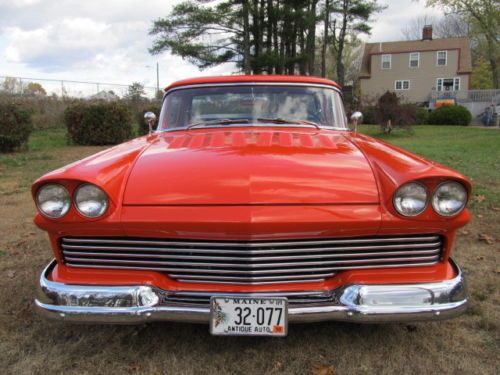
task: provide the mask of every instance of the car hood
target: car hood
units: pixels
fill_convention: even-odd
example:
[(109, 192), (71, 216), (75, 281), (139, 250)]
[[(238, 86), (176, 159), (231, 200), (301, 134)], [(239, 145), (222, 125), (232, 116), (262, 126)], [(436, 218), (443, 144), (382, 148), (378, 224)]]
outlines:
[(155, 142), (143, 152), (137, 160), (128, 178), (123, 201), (123, 205), (233, 205), (377, 203), (379, 199), (375, 179), (369, 164), (358, 148), (344, 138), (340, 132), (309, 129), (299, 130), (255, 130), (246, 128), (240, 130), (216, 129), (196, 130), (161, 134)]

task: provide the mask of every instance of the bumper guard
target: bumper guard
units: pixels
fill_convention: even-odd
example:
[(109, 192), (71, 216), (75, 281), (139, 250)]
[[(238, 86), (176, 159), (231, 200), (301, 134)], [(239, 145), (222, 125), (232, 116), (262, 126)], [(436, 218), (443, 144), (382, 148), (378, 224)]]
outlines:
[[(330, 302), (325, 302), (304, 306), (289, 306), (289, 323), (296, 323), (326, 321), (330, 320), (363, 323), (377, 323), (439, 320), (452, 318), (464, 312), (468, 303), (463, 274), (458, 266), (450, 260), (458, 274), (452, 279), (432, 283), (410, 284), (350, 285), (341, 287), (331, 291), (332, 298)], [(144, 285), (118, 286), (70, 285), (49, 280), (49, 276), (56, 264), (55, 259), (45, 268), (40, 277), (39, 296), (35, 301), (36, 306), (46, 317), (73, 322), (96, 323), (137, 324), (155, 321), (167, 321), (201, 323), (209, 323), (210, 309), (208, 304), (196, 306), (186, 304), (169, 302), (161, 297), (171, 292)], [(280, 296), (280, 293), (242, 293), (237, 296)], [(223, 293), (215, 293), (212, 295), (228, 295)]]

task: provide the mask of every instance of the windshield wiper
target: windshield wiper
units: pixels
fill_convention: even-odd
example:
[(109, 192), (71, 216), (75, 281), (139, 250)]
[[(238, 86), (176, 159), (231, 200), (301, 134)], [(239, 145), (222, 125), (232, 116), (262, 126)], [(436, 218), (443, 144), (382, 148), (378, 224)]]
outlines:
[(261, 122), (265, 122), (279, 124), (289, 124), (306, 125), (310, 125), (316, 127), (317, 129), (321, 129), (320, 125), (315, 122), (304, 120), (289, 120), (281, 118), (257, 118), (257, 121)]
[(200, 126), (211, 125), (226, 125), (242, 123), (249, 123), (249, 119), (220, 119), (216, 120), (204, 121), (193, 123), (186, 125), (185, 129), (189, 129)]

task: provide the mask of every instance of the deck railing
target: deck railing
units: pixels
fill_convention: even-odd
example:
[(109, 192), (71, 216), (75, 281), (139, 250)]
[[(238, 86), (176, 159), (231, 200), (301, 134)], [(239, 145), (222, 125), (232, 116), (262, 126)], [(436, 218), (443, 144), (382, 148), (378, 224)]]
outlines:
[(430, 97), (431, 101), (435, 101), (437, 99), (455, 99), (458, 103), (475, 102), (488, 102), (494, 104), (500, 103), (500, 89), (490, 89), (488, 90), (470, 90), (448, 91), (439, 91), (435, 90), (431, 91)]

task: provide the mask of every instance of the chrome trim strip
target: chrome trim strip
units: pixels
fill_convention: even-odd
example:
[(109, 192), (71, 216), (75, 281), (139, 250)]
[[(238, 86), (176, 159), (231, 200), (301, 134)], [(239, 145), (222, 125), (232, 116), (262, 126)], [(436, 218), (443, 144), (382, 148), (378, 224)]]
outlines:
[(439, 236), (435, 235), (429, 236), (401, 237), (375, 238), (356, 238), (352, 239), (346, 238), (342, 239), (312, 240), (278, 241), (274, 242), (265, 241), (261, 242), (257, 241), (243, 241), (239, 242), (221, 241), (171, 241), (153, 240), (113, 239), (107, 238), (63, 237), (63, 243), (94, 243), (98, 242), (102, 243), (121, 244), (139, 244), (162, 245), (185, 246), (225, 247), (241, 247), (245, 248), (268, 247), (294, 246), (336, 244), (376, 243), (381, 242), (417, 242), (434, 241), (439, 240)]
[(245, 250), (247, 249), (235, 250), (218, 250), (198, 248), (166, 248), (144, 247), (107, 246), (79, 245), (70, 245), (62, 244), (62, 249), (75, 250), (112, 250), (129, 251), (182, 252), (186, 252), (190, 253), (194, 252), (207, 253), (240, 254), (250, 254), (252, 255), (278, 253), (307, 252), (340, 251), (376, 250), (381, 249), (402, 249), (423, 248), (440, 246), (442, 242), (436, 242), (432, 243), (414, 244), (390, 245), (358, 246), (354, 247), (331, 247), (309, 248), (303, 247), (299, 248), (279, 249)]
[[(309, 306), (289, 306), (289, 322), (296, 323), (335, 320), (362, 323), (372, 323), (439, 320), (455, 317), (464, 312), (468, 303), (464, 277), (458, 266), (450, 260), (457, 274), (454, 278), (435, 283), (367, 285), (349, 285), (328, 291), (332, 296), (332, 300), (328, 302), (322, 301)], [(173, 292), (160, 290), (154, 287), (141, 285), (128, 286), (69, 285), (48, 280), (56, 262), (52, 261), (41, 274), (39, 288), (39, 298), (35, 300), (35, 305), (46, 317), (73, 322), (137, 324), (154, 321), (168, 321), (208, 323), (210, 318), (210, 309), (206, 307), (168, 303), (168, 295), (190, 295), (195, 298), (197, 292)], [(234, 295), (259, 297), (269, 293), (243, 293)], [(167, 303), (163, 303), (160, 297), (167, 294)], [(217, 293), (200, 292), (200, 295), (216, 295)], [(276, 291), (274, 295), (291, 296)], [(318, 290), (304, 293), (317, 294)]]
[[(287, 277), (282, 278), (281, 280), (269, 281), (223, 281), (219, 278), (212, 280), (208, 279), (203, 281), (207, 283), (214, 284), (218, 284), (241, 285), (262, 285), (281, 284), (285, 283), (287, 284), (310, 283), (318, 283), (325, 280), (324, 278), (314, 279), (313, 278), (300, 280), (292, 280)], [(187, 283), (199, 283), (201, 280), (185, 279), (176, 279), (179, 281)]]
[(332, 89), (342, 95), (342, 91), (336, 87), (332, 85), (310, 83), (292, 82), (228, 82), (224, 83), (213, 83), (197, 84), (181, 86), (174, 87), (165, 92), (165, 96), (171, 92), (186, 89), (198, 88), (211, 87), (224, 87), (247, 86), (287, 86), (310, 87), (314, 87)]
[(301, 128), (329, 130), (346, 131), (350, 131), (350, 129), (340, 127), (326, 126), (318, 124), (317, 127), (313, 125), (301, 124), (292, 124), (294, 123), (287, 124), (261, 123), (263, 124), (249, 123), (243, 123), (239, 124), (227, 124), (229, 125), (212, 124), (196, 127), (185, 127), (166, 129), (156, 132), (162, 133), (166, 133), (179, 131), (186, 130), (198, 130), (218, 128), (263, 128), (261, 127), (270, 128)]
[(276, 256), (271, 256), (251, 257), (246, 257), (243, 253), (241, 257), (208, 256), (198, 255), (183, 255), (161, 254), (122, 253), (96, 252), (87, 252), (69, 251), (63, 250), (63, 255), (65, 256), (98, 257), (131, 258), (148, 258), (171, 259), (198, 260), (245, 261), (267, 261), (315, 259), (340, 258), (356, 258), (372, 256), (416, 255), (435, 254), (439, 254), (441, 250), (439, 247), (434, 249), (426, 250), (396, 251), (381, 252), (355, 253), (322, 254), (304, 255)]
[[(394, 258), (375, 258), (356, 260), (315, 261), (307, 262), (264, 263), (245, 264), (237, 263), (194, 262), (159, 261), (137, 260), (120, 260), (110, 259), (88, 258), (84, 258), (64, 257), (67, 262), (94, 263), (106, 264), (110, 263), (121, 264), (155, 265), (200, 267), (209, 267), (234, 268), (248, 270), (275, 267), (271, 272), (281, 272), (283, 267), (294, 267), (323, 266), (333, 264), (367, 264), (389, 262), (433, 261), (439, 259), (438, 254), (433, 256)], [(202, 271), (202, 269), (197, 269), (197, 272)]]
[(306, 268), (293, 268), (283, 269), (261, 270), (241, 270), (205, 269), (201, 270), (186, 268), (154, 267), (115, 266), (106, 264), (102, 265), (80, 264), (68, 262), (66, 264), (70, 266), (85, 268), (136, 269), (155, 270), (159, 271), (176, 272), (200, 273), (215, 274), (249, 274), (253, 275), (266, 274), (285, 274), (290, 273), (313, 272), (319, 271), (322, 272), (328, 271), (349, 270), (376, 268), (382, 269), (385, 268), (410, 267), (437, 264), (438, 257), (435, 256), (436, 260), (429, 262), (423, 262), (403, 264), (377, 265), (356, 266), (334, 267)]

